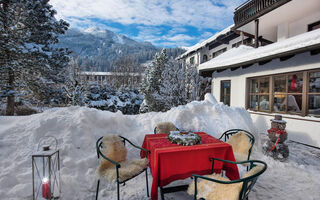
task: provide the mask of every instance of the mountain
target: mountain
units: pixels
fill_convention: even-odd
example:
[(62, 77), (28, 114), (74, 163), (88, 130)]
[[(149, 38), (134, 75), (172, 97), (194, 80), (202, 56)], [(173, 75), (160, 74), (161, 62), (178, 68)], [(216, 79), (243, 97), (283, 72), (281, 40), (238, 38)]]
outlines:
[[(127, 37), (123, 35), (117, 34), (111, 31), (107, 30), (101, 30), (97, 27), (93, 27), (84, 31), (80, 31), (76, 29), (69, 29), (66, 34), (59, 37), (58, 47), (65, 47), (72, 51), (78, 58), (78, 62), (82, 69), (86, 71), (111, 71), (113, 68), (113, 63), (118, 59), (124, 58), (129, 56), (135, 59), (135, 61), (141, 64), (152, 60), (155, 53), (161, 51), (161, 48), (155, 47), (149, 42), (138, 42)], [(167, 50), (169, 56), (175, 57), (179, 55), (185, 51), (185, 50), (178, 48), (171, 48)]]

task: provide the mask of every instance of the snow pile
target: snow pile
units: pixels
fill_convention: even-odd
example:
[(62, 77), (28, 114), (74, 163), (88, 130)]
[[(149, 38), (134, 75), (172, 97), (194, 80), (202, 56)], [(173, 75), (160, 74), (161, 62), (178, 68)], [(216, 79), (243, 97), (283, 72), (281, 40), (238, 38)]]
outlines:
[(245, 62), (270, 56), (303, 48), (314, 45), (320, 44), (320, 29), (316, 30), (305, 33), (289, 38), (288, 39), (265, 46), (257, 48), (249, 47), (242, 45), (238, 48), (234, 48), (209, 61), (199, 65), (199, 69), (201, 70), (205, 69), (209, 69), (232, 65), (236, 64), (240, 64)]
[[(255, 133), (255, 129), (248, 112), (241, 108), (229, 107), (217, 102), (211, 95), (207, 95), (205, 101), (199, 102), (192, 102), (184, 106), (180, 106), (163, 113), (149, 113), (138, 115), (124, 115), (120, 112), (115, 113), (84, 107), (74, 107), (51, 109), (39, 114), (29, 116), (9, 117), (0, 117), (0, 195), (1, 199), (19, 200), (24, 199), (32, 199), (31, 158), (32, 153), (36, 150), (39, 139), (43, 136), (55, 136), (58, 140), (61, 158), (62, 199), (70, 200), (81, 200), (94, 199), (96, 186), (96, 175), (95, 171), (98, 165), (95, 149), (95, 141), (103, 135), (112, 133), (123, 135), (138, 145), (142, 144), (145, 134), (152, 134), (157, 123), (165, 121), (171, 121), (180, 129), (206, 132), (216, 137), (220, 136), (226, 129), (241, 128)], [(280, 163), (265, 157), (256, 149), (253, 156), (268, 162), (269, 168), (265, 176), (260, 179), (252, 194), (257, 199), (303, 199), (314, 199), (319, 196), (319, 185), (320, 174), (319, 159), (311, 158), (301, 159), (298, 154), (293, 154), (293, 161), (286, 163)], [(121, 199), (146, 199), (145, 180), (144, 173), (128, 182), (121, 190)], [(99, 196), (103, 199), (116, 199), (116, 185), (102, 182)], [(166, 195), (167, 198), (177, 200), (192, 199), (192, 196), (188, 196), (184, 191)], [(129, 158), (140, 156), (139, 152), (129, 148)], [(153, 177), (149, 176), (149, 189)], [(309, 152), (298, 150), (304, 154)]]

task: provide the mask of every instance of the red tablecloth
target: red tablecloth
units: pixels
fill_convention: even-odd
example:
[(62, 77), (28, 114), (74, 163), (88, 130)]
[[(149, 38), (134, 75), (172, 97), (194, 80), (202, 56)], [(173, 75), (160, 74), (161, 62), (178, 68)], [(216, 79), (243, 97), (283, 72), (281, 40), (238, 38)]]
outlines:
[[(167, 134), (151, 134), (145, 136), (142, 147), (148, 149), (151, 153), (148, 157), (150, 162), (149, 165), (153, 178), (151, 193), (151, 200), (158, 200), (158, 188), (167, 185), (173, 181), (190, 177), (193, 174), (197, 174), (202, 175), (211, 173), (212, 162), (208, 161), (210, 157), (218, 158), (233, 161), (235, 161), (231, 145), (221, 141), (203, 132), (197, 132), (202, 139), (201, 144), (192, 146), (184, 146), (173, 144), (167, 140)], [(219, 172), (223, 169), (226, 170), (226, 175), (232, 180), (239, 179), (239, 174), (237, 166), (232, 164), (215, 161), (215, 172)], [(141, 156), (143, 159), (146, 155), (144, 151), (141, 151)]]

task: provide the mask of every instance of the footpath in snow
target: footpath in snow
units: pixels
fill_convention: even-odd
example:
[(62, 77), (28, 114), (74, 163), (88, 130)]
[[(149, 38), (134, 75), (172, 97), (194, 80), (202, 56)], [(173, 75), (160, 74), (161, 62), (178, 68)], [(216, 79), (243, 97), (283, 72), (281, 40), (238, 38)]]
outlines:
[[(62, 199), (71, 200), (87, 200), (95, 199), (96, 179), (95, 171), (98, 164), (95, 149), (95, 143), (98, 138), (106, 134), (118, 134), (126, 137), (138, 145), (142, 144), (145, 134), (152, 134), (157, 123), (165, 121), (171, 121), (180, 129), (206, 132), (213, 136), (218, 137), (225, 131), (232, 128), (238, 128), (245, 129), (255, 134), (256, 142), (252, 158), (265, 161), (268, 165), (268, 169), (258, 181), (250, 195), (250, 199), (263, 200), (268, 199), (281, 200), (294, 199), (315, 200), (320, 197), (320, 151), (289, 142), (290, 154), (289, 159), (285, 162), (281, 163), (263, 155), (261, 149), (261, 142), (265, 138), (257, 134), (249, 114), (244, 108), (229, 107), (217, 102), (211, 95), (206, 95), (206, 100), (199, 102), (195, 101), (183, 106), (176, 107), (166, 112), (155, 113), (155, 112), (137, 115), (124, 115), (120, 112), (115, 113), (82, 107), (74, 107), (51, 109), (39, 114), (28, 116), (0, 117), (0, 199), (15, 200), (32, 199), (32, 188), (31, 155), (36, 150), (40, 137), (52, 135), (58, 139), (61, 158)], [(122, 199), (147, 199), (145, 188), (145, 178), (143, 174), (128, 182), (120, 188)], [(102, 183), (99, 195), (100, 199), (116, 199), (116, 188), (114, 184)], [(178, 200), (193, 199), (185, 191), (166, 195), (166, 199)], [(129, 157), (139, 157), (139, 151), (129, 151)], [(151, 187), (152, 178), (150, 174), (149, 187)]]

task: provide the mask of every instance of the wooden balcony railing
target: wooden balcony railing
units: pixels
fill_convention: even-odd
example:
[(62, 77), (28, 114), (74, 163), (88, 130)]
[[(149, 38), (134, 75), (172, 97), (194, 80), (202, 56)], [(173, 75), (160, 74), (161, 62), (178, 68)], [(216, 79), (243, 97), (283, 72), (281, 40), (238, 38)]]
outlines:
[(234, 21), (235, 25), (234, 29), (239, 27), (263, 15), (271, 11), (276, 8), (277, 8), (290, 1), (292, 0), (249, 0), (244, 3), (235, 9), (234, 17)]

